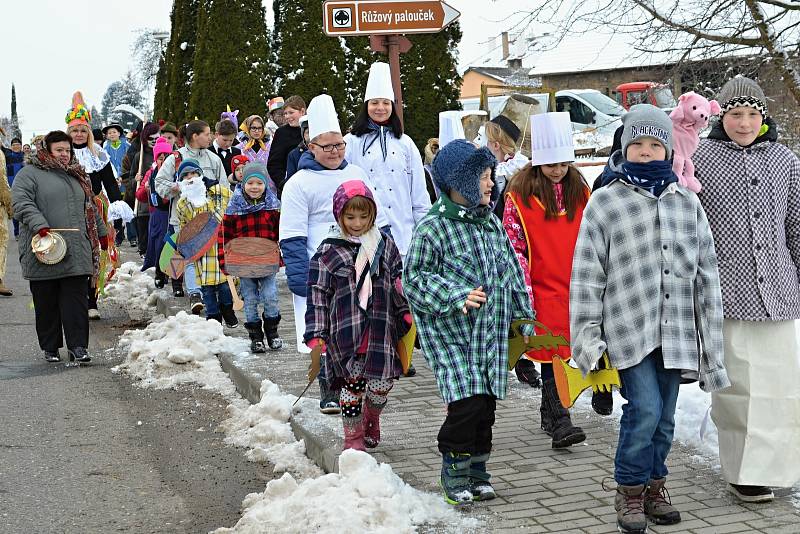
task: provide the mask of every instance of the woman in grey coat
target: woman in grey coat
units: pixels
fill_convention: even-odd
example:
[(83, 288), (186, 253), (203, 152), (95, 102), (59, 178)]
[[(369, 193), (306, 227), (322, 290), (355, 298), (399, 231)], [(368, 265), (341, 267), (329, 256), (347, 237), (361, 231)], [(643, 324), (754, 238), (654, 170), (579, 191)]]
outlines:
[[(50, 362), (60, 362), (59, 349), (63, 346), (62, 335), (66, 340), (69, 359), (84, 362), (92, 360), (87, 352), (89, 329), (86, 290), (89, 280), (98, 276), (100, 251), (108, 248), (107, 231), (94, 201), (91, 182), (79, 163), (75, 160), (70, 136), (61, 131), (52, 131), (44, 139), (44, 148), (18, 173), (12, 188), (14, 216), (20, 223), (19, 253), (23, 276), (29, 281), (35, 309), (36, 329), (40, 347), (44, 352), (45, 359)], [(59, 232), (66, 242), (66, 255), (59, 263), (47, 264), (39, 261), (31, 248), (32, 237), (38, 235), (44, 238), (52, 229), (66, 229)]]

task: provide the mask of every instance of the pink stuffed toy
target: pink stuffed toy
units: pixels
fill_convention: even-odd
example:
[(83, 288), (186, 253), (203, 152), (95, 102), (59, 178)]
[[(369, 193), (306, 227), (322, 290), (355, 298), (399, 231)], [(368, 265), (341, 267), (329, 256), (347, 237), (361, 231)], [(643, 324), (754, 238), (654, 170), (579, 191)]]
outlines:
[(699, 144), (699, 132), (707, 126), (710, 116), (719, 114), (721, 108), (716, 100), (710, 101), (695, 92), (691, 91), (680, 96), (678, 105), (669, 115), (673, 123), (673, 170), (679, 180), (679, 184), (696, 193), (701, 190), (701, 184), (696, 178), (694, 172), (695, 168), (691, 159)]

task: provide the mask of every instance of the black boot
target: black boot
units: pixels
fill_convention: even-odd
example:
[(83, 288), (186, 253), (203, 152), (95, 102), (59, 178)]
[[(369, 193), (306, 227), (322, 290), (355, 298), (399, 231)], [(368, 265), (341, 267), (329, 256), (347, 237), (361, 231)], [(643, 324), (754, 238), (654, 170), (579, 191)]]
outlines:
[(260, 320), (255, 322), (245, 322), (244, 326), (248, 333), (251, 342), (250, 349), (252, 353), (265, 353), (266, 349), (264, 343), (264, 334), (262, 328), (262, 323)]
[(225, 325), (230, 328), (236, 328), (239, 326), (239, 322), (234, 310), (232, 304), (220, 304), (220, 311), (222, 316), (224, 320)]
[(564, 448), (584, 441), (586, 438), (585, 434), (581, 428), (573, 425), (568, 410), (564, 408), (559, 399), (555, 379), (550, 379), (543, 382), (542, 395), (542, 404), (547, 404), (546, 413), (549, 419), (548, 424), (546, 429), (544, 416), (542, 420), (542, 429), (552, 437), (552, 448)]
[(282, 348), (283, 342), (278, 333), (278, 326), (281, 320), (281, 315), (271, 318), (266, 316), (265, 314), (262, 314), (264, 332), (266, 336), (267, 342), (271, 350), (277, 350)]

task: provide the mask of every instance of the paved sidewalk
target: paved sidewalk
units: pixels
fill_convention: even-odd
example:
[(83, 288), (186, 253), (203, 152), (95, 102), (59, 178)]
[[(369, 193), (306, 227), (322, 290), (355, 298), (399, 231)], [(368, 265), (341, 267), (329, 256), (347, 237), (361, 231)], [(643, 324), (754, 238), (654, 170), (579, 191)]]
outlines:
[[(497, 421), (494, 429), (494, 450), (488, 466), (499, 497), (489, 503), (477, 504), (464, 513), (479, 517), (491, 532), (535, 533), (545, 532), (597, 534), (616, 532), (613, 493), (602, 490), (601, 480), (612, 477), (618, 426), (615, 419), (599, 417), (585, 404), (573, 411), (573, 421), (586, 431), (588, 440), (567, 450), (551, 450), (550, 439), (539, 428), (540, 392), (511, 378), (508, 399), (498, 403)], [(792, 495), (792, 490), (779, 490), (773, 503), (762, 505), (740, 505), (727, 492), (717, 470), (699, 460), (697, 453), (676, 443), (669, 457), (670, 476), (667, 487), (684, 520), (674, 527), (650, 526), (650, 532), (719, 533), (800, 533), (800, 497)], [(421, 354), (417, 350), (414, 362), (418, 372), (415, 378), (401, 378), (390, 395), (382, 420), (382, 444), (372, 452), (378, 461), (390, 463), (395, 471), (413, 487), (438, 493), (437, 479), (441, 460), (436, 445), (436, 435), (446, 413), (437, 393), (434, 379)], [(283, 321), (279, 328), (285, 344), (283, 350), (262, 355), (222, 355), (221, 360), (242, 394), (252, 401), (257, 401), (260, 382), (266, 377), (278, 384), (283, 391), (297, 395), (304, 388), (308, 356), (297, 354), (291, 305), (284, 278), (279, 280)], [(305, 439), (309, 456), (328, 471), (335, 469), (337, 456), (341, 448), (341, 423), (338, 416), (324, 416), (315, 409), (294, 414), (292, 423), (296, 434)], [(176, 301), (161, 303), (161, 311), (177, 312)], [(230, 335), (246, 337), (246, 332), (241, 328), (225, 331)], [(318, 398), (318, 388), (313, 384), (306, 395)]]

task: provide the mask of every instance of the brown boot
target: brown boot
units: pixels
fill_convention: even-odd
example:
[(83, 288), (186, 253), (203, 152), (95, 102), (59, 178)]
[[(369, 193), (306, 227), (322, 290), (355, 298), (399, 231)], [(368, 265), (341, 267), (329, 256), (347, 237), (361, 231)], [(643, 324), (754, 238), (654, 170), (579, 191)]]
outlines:
[(0, 281), (0, 295), (5, 296), (13, 296), (13, 291), (9, 288), (7, 288), (3, 283), (1, 278)]
[(644, 510), (648, 519), (654, 523), (660, 525), (671, 525), (681, 522), (681, 517), (679, 511), (672, 506), (670, 498), (665, 486), (665, 478), (659, 479), (652, 479), (648, 481), (645, 495), (644, 506)]
[(617, 512), (617, 525), (620, 532), (627, 534), (645, 534), (647, 531), (647, 519), (644, 510), (644, 502), (646, 489), (645, 485), (628, 486), (618, 485), (616, 490), (615, 503), (615, 508)]

